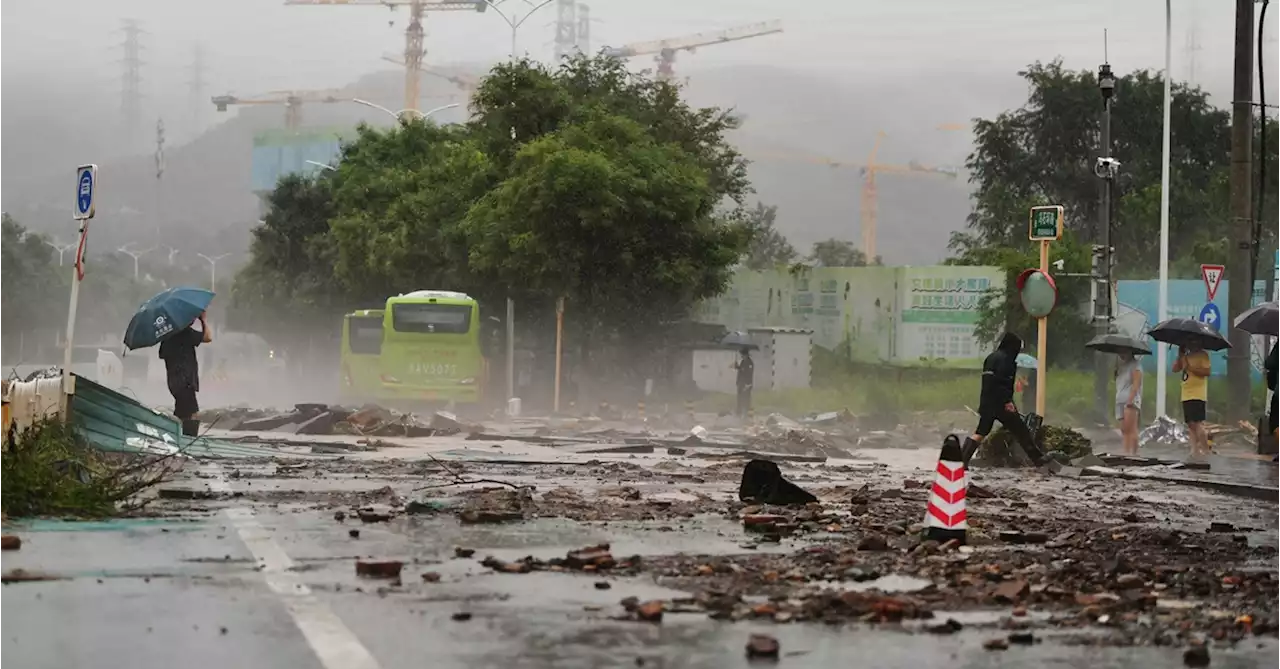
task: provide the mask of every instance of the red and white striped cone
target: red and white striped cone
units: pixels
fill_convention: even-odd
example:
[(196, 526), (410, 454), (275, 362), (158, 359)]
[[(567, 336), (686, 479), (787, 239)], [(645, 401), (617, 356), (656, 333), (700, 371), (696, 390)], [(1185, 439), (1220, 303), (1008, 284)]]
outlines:
[(948, 435), (944, 440), (936, 470), (935, 482), (931, 489), (924, 523), (926, 527), (925, 538), (941, 542), (957, 539), (962, 545), (966, 542), (967, 528), (966, 498), (967, 484), (967, 473), (963, 464), (960, 441), (953, 435)]

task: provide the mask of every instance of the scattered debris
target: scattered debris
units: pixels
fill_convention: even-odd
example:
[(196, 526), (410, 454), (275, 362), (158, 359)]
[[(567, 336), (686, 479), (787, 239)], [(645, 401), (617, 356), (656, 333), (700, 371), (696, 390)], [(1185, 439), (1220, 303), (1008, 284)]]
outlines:
[(352, 528), (348, 531), (348, 535), (350, 538), (357, 539), (360, 537), (360, 530)]
[(42, 572), (28, 570), (20, 568), (16, 568), (11, 570), (5, 571), (0, 576), (0, 583), (34, 582), (45, 581), (66, 580), (66, 577)]
[[(1072, 429), (1048, 425), (1043, 425), (1037, 430), (1036, 441), (1046, 453), (1058, 459), (1073, 460), (1092, 454), (1092, 442), (1082, 434)], [(991, 433), (979, 446), (977, 460), (985, 467), (1015, 467), (1030, 466), (1029, 461), (1011, 433), (1001, 427)]]
[(779, 657), (780, 645), (776, 638), (768, 635), (760, 634), (753, 634), (749, 636), (745, 649), (747, 657), (751, 659), (776, 659)]
[(455, 547), (454, 552), (456, 558), (463, 558), (461, 559), (471, 558), (475, 553), (475, 549), (460, 547)]
[(356, 575), (364, 577), (383, 579), (399, 579), (404, 562), (392, 560), (357, 560), (355, 564)]
[(1210, 665), (1211, 661), (1208, 645), (1200, 644), (1187, 649), (1183, 655), (1183, 661), (1186, 666), (1195, 667), (1206, 667)]
[(441, 581), (441, 574), (437, 572), (432, 571), (430, 572), (424, 572), (421, 576), (423, 583), (437, 583)]
[(451, 617), (453, 621), (463, 622), (471, 620), (473, 616), (473, 614), (469, 612), (454, 612)]
[(784, 505), (797, 504), (806, 504), (818, 501), (815, 496), (783, 478), (777, 463), (769, 460), (751, 460), (744, 467), (738, 494), (740, 500), (760, 503)]
[(21, 547), (22, 541), (17, 535), (4, 535), (0, 537), (0, 550), (6, 551), (19, 550)]
[(991, 651), (1001, 651), (1009, 649), (1009, 643), (1007, 639), (1003, 638), (995, 638), (986, 640), (983, 644), (984, 649)]

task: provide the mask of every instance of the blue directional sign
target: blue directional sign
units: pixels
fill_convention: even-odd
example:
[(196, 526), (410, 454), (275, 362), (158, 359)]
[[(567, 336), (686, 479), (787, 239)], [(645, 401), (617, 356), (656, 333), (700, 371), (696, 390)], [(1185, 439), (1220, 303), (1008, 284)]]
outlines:
[(90, 219), (94, 217), (95, 210), (97, 165), (89, 164), (77, 167), (77, 191), (74, 218), (78, 220)]
[(1198, 319), (1199, 321), (1208, 325), (1216, 331), (1220, 331), (1221, 320), (1222, 318), (1221, 313), (1216, 304), (1211, 302), (1205, 304), (1200, 311)]

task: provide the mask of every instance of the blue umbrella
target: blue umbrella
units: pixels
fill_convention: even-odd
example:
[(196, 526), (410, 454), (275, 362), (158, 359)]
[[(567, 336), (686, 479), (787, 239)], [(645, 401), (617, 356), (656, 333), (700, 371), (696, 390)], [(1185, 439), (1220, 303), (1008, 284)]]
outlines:
[(146, 301), (132, 317), (124, 336), (124, 344), (130, 350), (153, 346), (186, 328), (206, 310), (215, 294), (207, 290), (185, 286), (179, 286), (164, 291)]
[(1019, 353), (1015, 359), (1015, 363), (1018, 368), (1029, 369), (1038, 369), (1038, 360), (1034, 357), (1025, 353)]

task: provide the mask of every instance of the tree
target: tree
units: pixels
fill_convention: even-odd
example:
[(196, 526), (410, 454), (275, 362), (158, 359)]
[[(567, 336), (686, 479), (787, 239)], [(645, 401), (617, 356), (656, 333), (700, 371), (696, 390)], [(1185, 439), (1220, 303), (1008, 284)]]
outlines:
[(4, 287), (4, 298), (0, 303), (0, 316), (7, 345), (18, 344), (18, 338), (8, 336), (48, 329), (60, 329), (65, 323), (66, 313), (67, 277), (59, 273), (55, 254), (43, 236), (30, 232), (5, 212), (0, 223), (0, 280)]
[(417, 119), (385, 131), (362, 127), (333, 170), (311, 179), (286, 178), (274, 189), (265, 223), (255, 231), (250, 261), (236, 279), (236, 303), (266, 316), (284, 309), (336, 317), (343, 308), (378, 302), (395, 293), (429, 287), (462, 290), (490, 303), (512, 296), (535, 313), (549, 313), (556, 298), (567, 297), (576, 307), (571, 326), (589, 332), (634, 336), (665, 320), (686, 315), (693, 302), (721, 291), (751, 236), (740, 205), (748, 189), (744, 161), (723, 137), (737, 122), (727, 111), (688, 107), (674, 86), (629, 72), (617, 58), (576, 56), (551, 69), (527, 59), (496, 65), (473, 96), (471, 122), (461, 127), (439, 127)]
[(797, 258), (798, 253), (785, 236), (776, 230), (775, 226), (777, 207), (757, 203), (756, 208), (746, 213), (744, 224), (749, 241), (744, 259), (745, 268), (752, 270), (764, 270), (789, 265)]
[[(1010, 291), (988, 299), (978, 334), (986, 338), (1005, 328), (1027, 335), (1033, 328), (1012, 291), (1012, 278), (1019, 270), (1038, 265), (1037, 247), (1027, 240), (1028, 211), (1033, 205), (1060, 204), (1065, 207), (1067, 234), (1051, 248), (1054, 259), (1064, 259), (1069, 272), (1088, 272), (1088, 245), (1098, 239), (1099, 181), (1095, 174), (1101, 103), (1094, 72), (1065, 70), (1059, 60), (1047, 64), (1035, 63), (1019, 74), (1030, 86), (1027, 104), (991, 119), (975, 119), (975, 148), (966, 163), (976, 190), (967, 229), (951, 234), (952, 263), (997, 265), (1010, 276)], [(1170, 241), (1171, 272), (1176, 276), (1198, 277), (1198, 263), (1224, 260), (1230, 243), (1227, 177), (1230, 163), (1229, 113), (1211, 106), (1203, 90), (1175, 82), (1173, 88)], [(1142, 70), (1118, 78), (1112, 108), (1113, 155), (1123, 164), (1113, 187), (1112, 236), (1118, 275), (1150, 277), (1158, 268), (1163, 82), (1159, 75)], [(1089, 329), (1078, 309), (1058, 308), (1050, 329), (1049, 352), (1069, 351), (1084, 359), (1079, 337), (1087, 337)], [(1059, 282), (1060, 306), (1077, 305), (1088, 300), (1087, 280), (1065, 278)], [(1275, 219), (1275, 198), (1269, 198), (1267, 220)], [(1276, 158), (1274, 145), (1267, 156), (1273, 165)]]
[[(1026, 246), (1027, 207), (1033, 204), (1060, 204), (1065, 207), (1067, 226), (1086, 242), (1098, 239), (1099, 179), (1094, 175), (1101, 106), (1094, 72), (1065, 70), (1059, 60), (1047, 64), (1035, 63), (1019, 74), (1030, 86), (1027, 104), (991, 119), (975, 119), (975, 148), (966, 163), (976, 190), (967, 230), (952, 234), (951, 247), (960, 257), (970, 250), (988, 246)], [(1173, 266), (1189, 278), (1197, 276), (1200, 254), (1226, 245), (1229, 219), (1227, 178), (1230, 161), (1229, 113), (1211, 106), (1204, 90), (1176, 82), (1173, 86), (1171, 199), (1170, 204), (1170, 258), (1187, 260)], [(1158, 265), (1163, 79), (1149, 71), (1138, 71), (1118, 78), (1112, 108), (1113, 153), (1123, 165), (1113, 188), (1112, 244), (1117, 250), (1117, 270), (1125, 276), (1150, 275)], [(1275, 220), (1274, 198), (1270, 198), (1268, 220)], [(1275, 146), (1270, 146), (1268, 160), (1276, 161)]]
[[(869, 265), (864, 251), (855, 247), (852, 242), (832, 238), (814, 243), (809, 259), (811, 263), (825, 267), (863, 267)], [(883, 265), (881, 256), (876, 256), (872, 265)]]
[(334, 214), (331, 184), (323, 174), (318, 177), (284, 176), (268, 198), (268, 210), (261, 224), (252, 230), (249, 262), (238, 272), (233, 287), (229, 323), (234, 327), (277, 335), (286, 334), (290, 329), (318, 325), (341, 304), (344, 292), (333, 277), (333, 265), (328, 238), (330, 221)]

